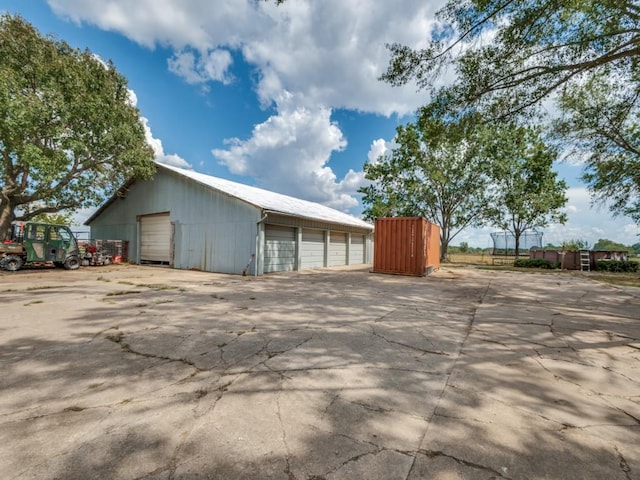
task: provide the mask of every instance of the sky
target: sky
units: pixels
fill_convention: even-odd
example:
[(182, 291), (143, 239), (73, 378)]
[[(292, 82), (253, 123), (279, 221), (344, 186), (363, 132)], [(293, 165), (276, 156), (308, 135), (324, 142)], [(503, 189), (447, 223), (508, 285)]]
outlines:
[[(417, 48), (425, 45), (436, 25), (434, 15), (443, 0), (396, 0), (390, 3), (373, 0), (289, 0), (277, 7), (274, 0), (0, 0), (0, 11), (19, 14), (39, 30), (110, 60), (127, 79), (158, 161), (312, 201), (360, 216), (363, 208), (357, 189), (364, 185), (363, 165), (389, 150), (397, 126), (413, 120), (416, 109), (428, 102), (428, 95), (413, 84), (395, 88), (377, 79), (388, 66), (389, 54), (385, 44), (396, 42)], [(628, 217), (613, 218), (605, 206), (592, 208), (589, 193), (579, 179), (583, 167), (577, 162), (561, 162), (555, 168), (568, 184), (567, 223), (543, 228), (543, 244), (579, 239), (593, 244), (602, 237), (630, 245), (640, 241), (640, 229)], [(497, 228), (465, 229), (451, 242), (454, 246), (464, 241), (475, 247), (491, 247), (490, 233)]]

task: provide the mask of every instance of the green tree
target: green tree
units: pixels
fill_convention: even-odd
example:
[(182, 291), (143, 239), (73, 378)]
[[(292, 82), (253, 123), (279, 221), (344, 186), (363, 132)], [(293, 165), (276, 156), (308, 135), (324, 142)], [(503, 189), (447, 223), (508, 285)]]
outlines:
[(365, 177), (373, 183), (359, 190), (363, 194), (364, 214), (367, 219), (390, 216), (422, 216), (439, 225), (441, 230), (441, 260), (445, 261), (449, 242), (464, 228), (482, 224), (488, 205), (488, 176), (484, 173), (486, 168), (477, 145), (476, 119), (471, 117), (455, 122), (448, 122), (423, 114), (417, 123), (398, 127), (395, 139), (397, 147), (389, 154), (364, 165)]
[(427, 46), (417, 50), (397, 43), (388, 46), (391, 52), (390, 64), (382, 79), (394, 85), (400, 85), (414, 79), (420, 87), (432, 87), (438, 79), (454, 70), (458, 74), (455, 83), (440, 90), (439, 100), (457, 109), (472, 104), (492, 104), (500, 115), (509, 115), (539, 103), (561, 86), (578, 81), (586, 74), (605, 68), (614, 70), (621, 80), (638, 81), (634, 77), (640, 52), (640, 5), (633, 0), (450, 0), (436, 15), (438, 21)]
[(562, 242), (561, 250), (569, 251), (582, 250), (586, 250), (590, 249), (588, 241), (580, 239), (569, 239), (571, 240), (566, 240)]
[(138, 110), (131, 104), (126, 79), (109, 63), (105, 64), (90, 52), (73, 49), (65, 42), (43, 36), (21, 17), (4, 14), (0, 18), (0, 238), (5, 238), (12, 220), (29, 220), (41, 214), (96, 206), (131, 177), (149, 178), (154, 172), (153, 153), (146, 141)]
[(638, 119), (640, 112), (640, 83), (627, 84), (603, 74), (592, 77), (583, 83), (565, 89), (560, 97), (560, 104), (565, 114), (556, 123), (556, 132), (569, 141), (574, 155), (584, 159), (586, 163), (583, 177), (596, 201), (606, 201), (614, 214), (623, 214), (631, 216), (636, 222), (640, 224), (640, 123)]
[(631, 247), (632, 250), (636, 256), (640, 256), (640, 242), (633, 244)]
[(607, 239), (599, 239), (594, 245), (593, 250), (618, 251), (628, 251), (632, 249), (632, 248), (623, 244)]
[[(380, 79), (399, 86), (415, 79), (419, 87), (431, 90), (431, 103), (446, 115), (472, 107), (499, 118), (539, 111), (543, 100), (564, 90), (559, 107), (567, 111), (571, 120), (564, 132), (583, 147), (595, 147), (589, 158), (584, 178), (596, 200), (611, 199), (613, 212), (629, 214), (640, 223), (640, 208), (637, 152), (637, 98), (640, 87), (640, 4), (635, 0), (450, 0), (436, 15), (438, 20), (426, 48), (414, 49), (397, 43), (390, 45), (391, 59), (387, 70)], [(618, 90), (611, 116), (589, 116), (588, 97), (579, 96), (584, 82), (604, 74)], [(634, 97), (626, 122), (620, 119), (629, 105), (619, 99)], [(454, 82), (447, 81), (453, 72), (457, 75)], [(587, 88), (590, 93), (604, 93)]]
[(558, 157), (558, 152), (543, 141), (538, 128), (518, 126), (510, 124), (485, 129), (483, 145), (486, 154), (491, 164), (491, 174), (493, 182), (494, 207), (490, 219), (492, 224), (514, 235), (516, 256), (519, 254), (520, 238), (525, 231), (544, 227), (553, 222), (564, 223), (567, 217), (561, 210), (567, 201), (565, 194), (568, 185), (562, 180), (558, 180), (557, 173), (552, 170), (553, 163)]

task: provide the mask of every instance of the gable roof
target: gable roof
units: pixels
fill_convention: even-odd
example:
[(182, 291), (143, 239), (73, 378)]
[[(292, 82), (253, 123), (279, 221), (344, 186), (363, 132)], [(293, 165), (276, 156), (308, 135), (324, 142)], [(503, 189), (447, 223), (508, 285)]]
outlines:
[[(373, 231), (373, 225), (351, 215), (320, 204), (300, 199), (282, 194), (204, 174), (167, 165), (156, 162), (158, 169), (168, 171), (190, 179), (198, 183), (250, 204), (265, 211), (274, 213), (343, 225), (347, 225)], [(114, 196), (93, 214), (84, 224), (88, 224), (95, 218), (114, 200)]]

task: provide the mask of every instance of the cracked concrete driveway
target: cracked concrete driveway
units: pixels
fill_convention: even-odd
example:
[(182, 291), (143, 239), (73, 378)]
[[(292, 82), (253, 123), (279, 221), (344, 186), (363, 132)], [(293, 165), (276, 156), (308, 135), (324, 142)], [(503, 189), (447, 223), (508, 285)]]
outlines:
[(109, 266), (69, 272), (52, 269), (0, 274), (0, 471), (3, 479), (326, 479), (640, 479), (640, 290), (615, 288), (568, 274), (527, 274), (466, 269), (445, 269), (427, 278), (374, 275), (362, 270), (340, 269), (252, 278), (136, 266)]

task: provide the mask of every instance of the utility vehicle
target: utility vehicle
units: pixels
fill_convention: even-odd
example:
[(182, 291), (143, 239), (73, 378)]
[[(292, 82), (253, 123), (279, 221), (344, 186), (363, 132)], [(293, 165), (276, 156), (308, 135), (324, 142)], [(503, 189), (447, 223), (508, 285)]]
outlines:
[(10, 238), (0, 243), (0, 268), (9, 271), (16, 271), (21, 269), (25, 263), (38, 262), (52, 262), (55, 266), (73, 270), (79, 268), (81, 260), (77, 242), (68, 226), (43, 223), (28, 222), (12, 225)]

